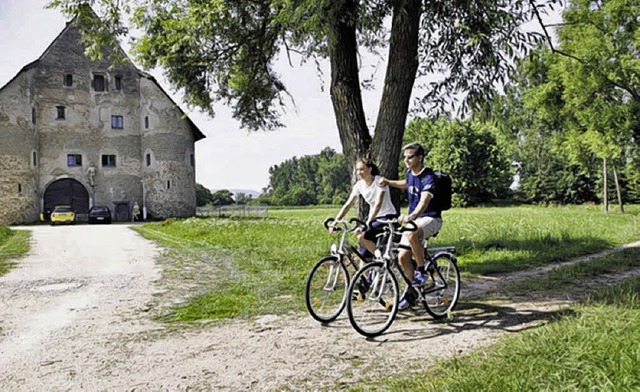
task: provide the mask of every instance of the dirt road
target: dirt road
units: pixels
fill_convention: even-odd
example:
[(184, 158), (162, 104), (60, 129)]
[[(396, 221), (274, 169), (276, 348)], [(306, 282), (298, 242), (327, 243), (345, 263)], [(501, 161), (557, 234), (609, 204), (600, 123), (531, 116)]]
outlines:
[[(160, 292), (160, 271), (154, 262), (162, 250), (123, 225), (97, 226), (80, 225), (67, 227), (36, 226), (25, 228), (33, 232), (32, 252), (10, 273), (0, 278), (0, 391), (142, 391), (277, 390), (288, 388), (296, 390), (338, 389), (363, 379), (401, 373), (410, 365), (428, 371), (429, 364), (436, 359), (464, 354), (475, 348), (490, 344), (505, 332), (521, 330), (545, 322), (565, 304), (557, 301), (495, 302), (490, 305), (469, 301), (461, 306), (452, 322), (436, 323), (423, 313), (402, 313), (386, 335), (367, 341), (353, 331), (345, 317), (325, 328), (306, 315), (265, 316), (246, 322), (235, 321), (219, 325), (172, 332), (150, 316), (149, 307)], [(492, 282), (476, 283), (476, 292)]]

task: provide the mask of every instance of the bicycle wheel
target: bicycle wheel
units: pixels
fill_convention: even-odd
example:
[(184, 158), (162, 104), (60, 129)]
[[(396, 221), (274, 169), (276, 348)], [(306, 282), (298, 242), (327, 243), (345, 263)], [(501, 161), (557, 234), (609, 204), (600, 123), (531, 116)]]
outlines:
[(398, 310), (399, 290), (397, 278), (393, 273), (386, 269), (383, 262), (374, 262), (366, 265), (355, 274), (348, 291), (347, 302), (347, 311), (351, 325), (359, 333), (367, 337), (373, 337), (381, 334), (388, 329), (394, 320)]
[(345, 307), (347, 290), (349, 286), (350, 279), (348, 271), (343, 263), (335, 256), (331, 256), (320, 260), (312, 269), (307, 279), (305, 293), (305, 299), (307, 308), (311, 316), (319, 322), (326, 323), (333, 321), (337, 318)]
[(435, 257), (432, 261), (436, 271), (433, 275), (433, 279), (429, 277), (429, 282), (422, 290), (423, 299), (423, 304), (427, 312), (433, 317), (437, 319), (447, 317), (456, 305), (459, 298), (460, 290), (460, 276), (458, 267), (454, 256), (448, 253), (443, 253)]

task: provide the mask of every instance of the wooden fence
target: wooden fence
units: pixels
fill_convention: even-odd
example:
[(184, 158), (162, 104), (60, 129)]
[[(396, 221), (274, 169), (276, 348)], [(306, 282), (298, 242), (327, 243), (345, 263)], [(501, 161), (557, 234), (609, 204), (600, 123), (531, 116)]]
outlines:
[(253, 217), (264, 218), (268, 217), (268, 205), (227, 205), (225, 206), (211, 206), (197, 207), (196, 214), (198, 216), (233, 217)]

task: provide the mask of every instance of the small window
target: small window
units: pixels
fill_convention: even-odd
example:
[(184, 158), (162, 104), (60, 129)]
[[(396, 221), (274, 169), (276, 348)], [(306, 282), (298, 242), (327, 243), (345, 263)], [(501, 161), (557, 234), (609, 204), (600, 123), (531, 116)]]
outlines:
[(36, 109), (34, 108), (32, 108), (32, 124), (35, 125), (36, 125)]
[(146, 154), (146, 166), (150, 166), (151, 164), (151, 156), (150, 154)]
[(116, 165), (116, 155), (102, 155), (102, 166), (105, 167), (115, 167)]
[(69, 167), (78, 166), (82, 166), (82, 155), (76, 154), (68, 154), (67, 157), (67, 164)]
[(106, 91), (106, 86), (105, 79), (104, 75), (94, 75), (93, 86), (95, 91), (98, 92), (102, 92)]
[(115, 129), (122, 129), (124, 128), (123, 121), (123, 116), (115, 115), (111, 117), (112, 124), (112, 128)]
[(170, 189), (171, 188), (171, 184), (170, 180), (167, 180), (167, 189)]
[(195, 161), (194, 154), (190, 154), (190, 163), (192, 167), (195, 167)]
[(32, 152), (32, 158), (33, 166), (37, 166), (37, 154), (34, 150), (34, 152)]
[(149, 117), (147, 116), (145, 116), (144, 121), (144, 125), (145, 129), (148, 129), (149, 127)]
[(20, 182), (18, 185), (18, 193), (22, 193), (22, 185)]
[(115, 83), (115, 90), (120, 91), (122, 88), (122, 77), (118, 76), (117, 75), (114, 79)]
[(65, 119), (65, 106), (56, 106), (56, 119), (61, 120)]
[(63, 85), (66, 87), (71, 87), (73, 84), (73, 75), (71, 74), (65, 74), (63, 80)]

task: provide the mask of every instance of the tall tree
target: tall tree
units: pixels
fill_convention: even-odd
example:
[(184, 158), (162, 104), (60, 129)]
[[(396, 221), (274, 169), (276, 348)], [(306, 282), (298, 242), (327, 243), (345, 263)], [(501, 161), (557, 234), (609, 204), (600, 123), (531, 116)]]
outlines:
[[(86, 0), (53, 0), (50, 4), (72, 15), (79, 13), (87, 20), (87, 35), (94, 44), (108, 42), (108, 35), (125, 33), (120, 9), (132, 12), (134, 26), (145, 34), (134, 45), (136, 57), (146, 67), (163, 67), (172, 86), (184, 91), (186, 102), (214, 113), (212, 104), (220, 99), (233, 108), (234, 117), (248, 130), (279, 128), (279, 110), (287, 93), (284, 84), (273, 68), (274, 61), (281, 54), (300, 53), (304, 60), (328, 59), (331, 67), (330, 93), (343, 150), (350, 168), (360, 156), (368, 156), (378, 163), (383, 175), (396, 179), (401, 144), (416, 77), (428, 82), (421, 85), (426, 91), (417, 101), (418, 108), (443, 110), (456, 97), (463, 97), (460, 108), (464, 109), (486, 98), (493, 87), (502, 83), (514, 60), (539, 39), (538, 33), (524, 31), (520, 26), (547, 4), (558, 4), (560, 0), (444, 0), (440, 1), (412, 0), (137, 0), (135, 7), (122, 0), (88, 0), (89, 5), (99, 5), (104, 25), (92, 20)], [(381, 53), (385, 48), (387, 65), (373, 137), (366, 121), (362, 99), (359, 58), (364, 52)]]
[(640, 104), (640, 18), (640, 2), (636, 0), (572, 0), (563, 13), (564, 24), (559, 29), (559, 46), (555, 48), (549, 40), (552, 51), (563, 56), (557, 57), (548, 70), (562, 91), (563, 110), (566, 130), (562, 146), (569, 155), (576, 156), (586, 149), (603, 161), (603, 197), (607, 211), (607, 163), (612, 167), (620, 208), (623, 212), (622, 194), (618, 177), (618, 167), (613, 163), (627, 160), (628, 146), (638, 143), (634, 136), (634, 130), (639, 119), (634, 117)]

